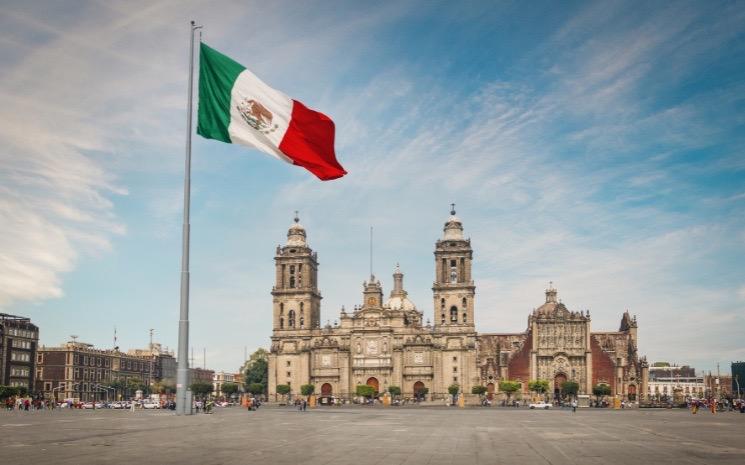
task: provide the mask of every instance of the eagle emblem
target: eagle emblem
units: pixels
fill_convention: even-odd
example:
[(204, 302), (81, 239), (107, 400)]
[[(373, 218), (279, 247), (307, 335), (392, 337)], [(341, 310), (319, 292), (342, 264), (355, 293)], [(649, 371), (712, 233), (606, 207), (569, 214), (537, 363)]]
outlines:
[(236, 107), (241, 116), (248, 125), (254, 129), (264, 134), (268, 134), (274, 131), (278, 128), (277, 124), (272, 125), (273, 115), (266, 107), (259, 102), (253, 99), (245, 99), (240, 103)]

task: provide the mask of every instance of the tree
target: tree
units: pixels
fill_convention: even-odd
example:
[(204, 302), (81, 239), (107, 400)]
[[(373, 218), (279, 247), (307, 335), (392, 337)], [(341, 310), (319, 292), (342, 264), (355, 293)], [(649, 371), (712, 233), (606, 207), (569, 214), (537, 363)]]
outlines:
[(264, 348), (260, 348), (251, 354), (250, 358), (246, 361), (242, 370), (244, 374), (244, 386), (247, 390), (250, 385), (254, 383), (259, 383), (264, 387), (268, 386), (268, 353)]
[(579, 384), (574, 381), (565, 381), (561, 386), (561, 392), (566, 395), (573, 397), (577, 395), (579, 388)]
[(455, 396), (459, 393), (460, 389), (460, 386), (457, 384), (452, 384), (448, 387), (448, 391), (451, 396)]
[[(288, 395), (291, 391), (291, 389), (290, 385), (286, 384), (281, 384), (283, 385), (277, 385), (276, 388), (276, 393), (280, 395), (284, 396)], [(261, 383), (256, 383), (249, 385), (249, 392), (255, 393), (251, 391), (251, 386), (255, 386)], [(263, 385), (260, 387), (262, 387), (261, 391), (263, 392)]]
[(209, 394), (213, 392), (213, 384), (205, 381), (198, 381), (191, 384), (190, 388), (193, 394), (198, 397), (204, 398)]
[(366, 384), (356, 385), (356, 394), (357, 396), (361, 396), (367, 398), (371, 398), (375, 393), (375, 388)]
[(238, 392), (239, 388), (238, 384), (234, 383), (223, 383), (220, 389), (223, 395), (227, 397), (230, 397)]
[(478, 385), (472, 387), (471, 393), (474, 394), (481, 396), (487, 392), (487, 388), (484, 386)]
[(513, 393), (517, 391), (521, 388), (521, 383), (517, 381), (505, 380), (499, 382), (499, 390), (507, 394), (508, 400), (510, 400)]
[[(255, 395), (259, 395), (265, 392), (265, 386), (260, 383), (252, 383), (247, 386), (246, 390), (251, 394)], [(290, 392), (290, 385), (277, 385), (277, 393), (284, 395)], [(286, 392), (282, 393), (280, 392), (280, 388), (286, 388)]]
[(4, 400), (8, 398), (16, 396), (19, 394), (18, 389), (17, 387), (0, 385), (0, 400)]
[(315, 385), (311, 384), (303, 384), (305, 385), (301, 385), (301, 394), (304, 396), (309, 396), (313, 394), (315, 390)]
[(601, 396), (607, 396), (611, 394), (611, 390), (609, 385), (602, 383), (594, 386), (592, 392), (596, 397), (597, 402)]
[(398, 386), (392, 385), (388, 387), (388, 391), (393, 397), (400, 396), (401, 394), (401, 388)]
[(537, 379), (539, 380), (529, 381), (529, 390), (538, 394), (543, 394), (547, 392), (549, 388), (549, 382), (546, 380)]

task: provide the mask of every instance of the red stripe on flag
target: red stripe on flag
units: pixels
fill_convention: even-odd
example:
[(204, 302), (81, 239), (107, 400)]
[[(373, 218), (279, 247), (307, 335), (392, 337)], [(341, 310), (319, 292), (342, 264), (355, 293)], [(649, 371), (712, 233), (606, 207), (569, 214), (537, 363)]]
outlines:
[(299, 101), (293, 100), (292, 117), (288, 128), (279, 146), (280, 150), (292, 160), (294, 164), (305, 168), (322, 180), (330, 180), (339, 178), (347, 174), (343, 167), (337, 162), (334, 148), (335, 126), (332, 120), (322, 113), (309, 109)]

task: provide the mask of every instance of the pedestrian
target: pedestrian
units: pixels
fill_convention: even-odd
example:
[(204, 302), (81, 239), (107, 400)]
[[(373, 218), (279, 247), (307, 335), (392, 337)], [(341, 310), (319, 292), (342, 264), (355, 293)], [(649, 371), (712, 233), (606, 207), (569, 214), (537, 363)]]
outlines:
[(302, 401), (302, 410), (305, 411), (306, 411), (307, 407), (307, 402), (304, 398)]
[(577, 403), (577, 401), (576, 400), (572, 400), (571, 405), (573, 414), (574, 413), (576, 413)]

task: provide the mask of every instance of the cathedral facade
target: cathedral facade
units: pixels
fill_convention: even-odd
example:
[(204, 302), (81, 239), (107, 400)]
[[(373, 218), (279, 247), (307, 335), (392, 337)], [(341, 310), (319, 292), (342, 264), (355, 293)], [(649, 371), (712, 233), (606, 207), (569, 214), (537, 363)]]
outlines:
[(343, 306), (337, 324), (321, 326), (317, 254), (309, 247), (305, 230), (296, 218), (288, 233), (285, 245), (277, 247), (275, 258), (276, 274), (273, 290), (273, 328), (269, 361), (269, 396), (274, 399), (277, 385), (288, 384), (293, 394), (299, 394), (301, 384), (315, 384), (318, 395), (353, 397), (357, 385), (368, 384), (381, 394), (391, 386), (398, 386), (405, 398), (428, 393), (427, 398), (439, 398), (446, 394), (450, 385), (457, 384), (463, 393), (470, 393), (473, 386), (486, 386), (490, 396), (498, 393), (500, 380), (520, 381), (524, 393), (528, 393), (528, 382), (535, 380), (549, 381), (549, 392), (558, 395), (561, 384), (566, 381), (578, 382), (580, 394), (591, 394), (594, 385), (606, 384), (613, 394), (631, 400), (646, 392), (647, 364), (637, 353), (637, 319), (624, 312), (618, 332), (592, 332), (589, 312), (570, 311), (557, 297), (557, 291), (551, 285), (546, 291), (544, 303), (529, 315), (526, 332), (505, 334), (478, 334), (474, 322), (475, 285), (471, 273), (473, 255), (470, 240), (464, 237), (462, 223), (453, 211), (444, 226), (443, 236), (435, 242), (435, 280), (433, 284), (433, 309), (431, 323), (410, 299), (404, 287), (404, 276), (397, 265), (393, 277), (393, 288), (386, 300), (380, 281), (373, 276), (363, 283), (362, 303), (347, 311)]

